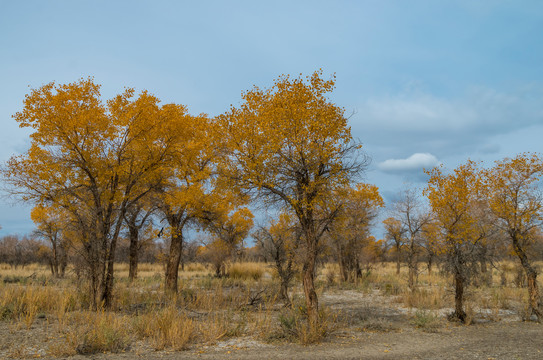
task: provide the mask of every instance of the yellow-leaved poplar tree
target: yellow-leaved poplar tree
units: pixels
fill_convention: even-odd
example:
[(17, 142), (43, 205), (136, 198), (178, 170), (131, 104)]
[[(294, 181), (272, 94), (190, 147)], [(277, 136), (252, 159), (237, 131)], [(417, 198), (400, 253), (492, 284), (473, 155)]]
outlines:
[(178, 141), (177, 132), (163, 130), (168, 127), (170, 117), (180, 118), (186, 108), (176, 105), (160, 106), (157, 98), (145, 91), (136, 96), (134, 89), (127, 89), (104, 104), (101, 99), (100, 88), (91, 78), (64, 85), (50, 83), (32, 91), (25, 97), (23, 110), (14, 116), (20, 127), (32, 127), (31, 146), (24, 155), (11, 157), (3, 173), (3, 177), (12, 187), (12, 192), (31, 202), (56, 206), (65, 210), (76, 227), (87, 267), (90, 295), (93, 307), (97, 308), (101, 305), (109, 308), (112, 299), (115, 256), (118, 237), (122, 228), (126, 211), (133, 203), (148, 195), (160, 180), (166, 165), (171, 163), (173, 145)]
[(183, 268), (182, 256), (185, 243), (184, 232), (188, 225), (194, 224), (212, 209), (216, 208), (218, 203), (225, 202), (225, 197), (218, 194), (213, 176), (214, 162), (218, 156), (217, 150), (221, 147), (216, 144), (213, 122), (205, 115), (191, 116), (180, 109), (170, 108), (167, 125), (163, 127), (163, 132), (171, 134), (178, 139), (171, 147), (171, 154), (170, 162), (164, 166), (160, 181), (153, 194), (153, 202), (156, 206), (161, 217), (166, 220), (167, 225), (163, 232), (170, 239), (166, 257), (165, 284), (165, 292), (176, 293), (178, 289), (178, 274), (180, 263)]
[(530, 314), (536, 316), (539, 322), (543, 319), (543, 307), (537, 281), (537, 271), (534, 265), (534, 261), (530, 256), (530, 251), (537, 238), (537, 234), (543, 224), (543, 198), (541, 194), (540, 181), (543, 176), (543, 161), (539, 155), (531, 153), (522, 153), (513, 158), (509, 158), (496, 162), (495, 166), (486, 172), (490, 190), (489, 195), (490, 208), (497, 219), (499, 226), (507, 235), (514, 254), (518, 257), (520, 263), (526, 274), (528, 285)]
[(360, 145), (353, 141), (344, 110), (330, 101), (326, 96), (334, 89), (335, 79), (324, 80), (320, 70), (305, 78), (301, 77), (280, 76), (269, 89), (254, 88), (242, 94), (242, 103), (217, 118), (229, 151), (229, 161), (223, 163), (222, 170), (239, 188), (258, 195), (266, 202), (283, 206), (295, 215), (299, 223), (305, 242), (303, 264), (303, 283), (310, 329), (316, 332), (318, 323), (318, 301), (314, 283), (316, 261), (319, 242), (336, 211), (324, 211), (325, 201), (337, 188), (346, 186), (363, 168), (364, 162), (357, 156)]
[(379, 193), (378, 187), (371, 184), (360, 183), (353, 187), (348, 187), (336, 193), (333, 199), (339, 205), (337, 214), (334, 220), (330, 225), (328, 234), (337, 256), (343, 281), (354, 281), (362, 275), (362, 269), (360, 264), (362, 255), (364, 255), (364, 248), (371, 244), (369, 240), (370, 236), (370, 228), (374, 219), (377, 217), (379, 209), (384, 207), (384, 202)]
[(475, 254), (474, 247), (485, 238), (486, 234), (478, 225), (474, 208), (484, 195), (485, 185), (478, 164), (470, 160), (468, 162), (457, 167), (452, 173), (445, 174), (439, 166), (427, 172), (430, 176), (425, 193), (428, 198), (439, 233), (435, 238), (437, 251), (443, 255), (448, 269), (454, 276), (455, 288), (455, 311), (453, 315), (462, 322), (466, 321), (466, 313), (463, 308), (465, 287), (471, 274), (471, 266), (477, 260), (471, 256)]

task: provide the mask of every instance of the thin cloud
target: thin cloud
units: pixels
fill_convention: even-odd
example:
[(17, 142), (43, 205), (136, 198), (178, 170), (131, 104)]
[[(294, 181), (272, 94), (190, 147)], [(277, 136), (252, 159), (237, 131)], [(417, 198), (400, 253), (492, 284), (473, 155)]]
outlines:
[(416, 153), (405, 159), (389, 159), (382, 162), (378, 164), (378, 168), (383, 172), (394, 173), (413, 172), (420, 171), (425, 168), (431, 168), (436, 166), (440, 164), (437, 158), (433, 155), (429, 153)]
[(374, 97), (365, 101), (358, 107), (357, 120), (352, 121), (354, 132), (371, 133), (372, 137), (365, 139), (367, 143), (381, 147), (384, 155), (388, 152), (396, 152), (399, 147), (404, 151), (413, 153), (421, 147), (441, 158), (445, 156), (470, 154), (474, 152), (491, 153), (501, 152), (501, 148), (497, 146), (480, 146), (493, 142), (493, 137), (507, 134), (539, 124), (543, 121), (543, 89), (538, 87), (523, 89), (506, 93), (489, 88), (473, 87), (462, 96), (455, 98), (441, 97), (426, 93), (416, 92), (401, 93), (395, 96)]

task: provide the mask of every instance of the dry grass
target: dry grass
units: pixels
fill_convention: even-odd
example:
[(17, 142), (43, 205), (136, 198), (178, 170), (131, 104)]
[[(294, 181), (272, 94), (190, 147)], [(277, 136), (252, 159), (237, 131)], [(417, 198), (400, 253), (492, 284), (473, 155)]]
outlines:
[(58, 319), (63, 321), (66, 310), (73, 310), (76, 306), (77, 301), (75, 289), (70, 290), (66, 289), (57, 289), (53, 287), (46, 286), (5, 284), (0, 284), (0, 320), (8, 320), (15, 321), (20, 326), (24, 326), (29, 329), (38, 315), (51, 314), (56, 314)]
[(283, 340), (297, 342), (305, 345), (320, 342), (327, 336), (336, 330), (339, 326), (337, 314), (333, 314), (324, 308), (319, 311), (319, 322), (316, 329), (311, 329), (308, 324), (306, 304), (300, 297), (293, 301), (292, 307), (283, 309), (278, 316), (278, 323), (266, 334), (265, 341), (279, 341)]
[(72, 314), (71, 319), (71, 331), (66, 334), (66, 338), (67, 348), (72, 350), (79, 354), (90, 354), (102, 352), (119, 352), (124, 350), (130, 345), (129, 329), (127, 326), (128, 321), (127, 316), (117, 314), (110, 312), (93, 312), (85, 311)]
[[(320, 341), (337, 329), (357, 326), (347, 316), (339, 318), (321, 305), (320, 324), (316, 331), (309, 331), (301, 284), (295, 281), (293, 285), (294, 306), (290, 308), (281, 307), (277, 299), (277, 281), (268, 265), (260, 263), (233, 263), (228, 266), (229, 278), (215, 278), (212, 269), (204, 264), (186, 264), (185, 271), (180, 271), (179, 292), (176, 296), (165, 296), (163, 289), (163, 269), (161, 264), (140, 264), (138, 280), (128, 283), (128, 265), (119, 263), (116, 268), (116, 283), (112, 312), (89, 312), (83, 284), (69, 271), (65, 280), (52, 278), (47, 267), (35, 264), (15, 269), (0, 263), (0, 320), (21, 331), (34, 327), (38, 318), (46, 319), (53, 337), (62, 339), (49, 344), (48, 355), (55, 356), (123, 351), (136, 341), (143, 341), (156, 350), (168, 349), (183, 350), (203, 344), (212, 344), (225, 338), (250, 336), (263, 341), (285, 341), (306, 344)], [(442, 310), (453, 305), (451, 277), (435, 269), (430, 275), (422, 265), (416, 290), (410, 291), (407, 287), (406, 268), (397, 276), (395, 264), (377, 264), (353, 283), (341, 282), (338, 264), (327, 264), (318, 271), (317, 281), (319, 296), (324, 292), (341, 295), (344, 291), (358, 293), (369, 300), (375, 293), (390, 301), (390, 305), (399, 304), (412, 309), (408, 324), (424, 331), (437, 331), (443, 324)], [(504, 263), (495, 269), (491, 286), (468, 286), (466, 307), (470, 320), (480, 315), (497, 322), (506, 310), (524, 316), (528, 291), (514, 284), (517, 269), (514, 263)], [(375, 328), (397, 329), (398, 325), (384, 318), (382, 325), (372, 318), (362, 328), (371, 330)], [(28, 356), (24, 347), (13, 347), (10, 351), (15, 356)], [(502, 272), (508, 285), (501, 287)]]
[(161, 350), (167, 348), (171, 348), (175, 350), (183, 350), (187, 348), (189, 344), (196, 334), (196, 330), (194, 322), (185, 315), (180, 312), (175, 306), (170, 306), (135, 317), (132, 321), (132, 327), (135, 333), (138, 338), (150, 338), (152, 347), (156, 350)]
[(433, 287), (428, 289), (419, 288), (413, 291), (406, 289), (403, 291), (397, 301), (402, 303), (408, 307), (413, 308), (425, 310), (437, 310), (445, 307), (446, 303), (446, 293), (444, 287)]
[(265, 265), (261, 263), (247, 262), (243, 263), (233, 263), (228, 266), (228, 275), (234, 279), (251, 280), (251, 279), (256, 281), (260, 280), (265, 272)]

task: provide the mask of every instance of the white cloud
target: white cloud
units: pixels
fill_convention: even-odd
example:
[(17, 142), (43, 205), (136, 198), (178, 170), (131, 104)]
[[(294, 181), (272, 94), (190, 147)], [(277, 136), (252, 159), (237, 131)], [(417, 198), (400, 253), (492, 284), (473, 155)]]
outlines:
[(416, 153), (405, 159), (389, 159), (382, 162), (378, 164), (378, 168), (382, 171), (387, 172), (412, 172), (421, 170), (425, 168), (428, 169), (436, 166), (440, 164), (437, 158), (433, 155), (429, 153)]

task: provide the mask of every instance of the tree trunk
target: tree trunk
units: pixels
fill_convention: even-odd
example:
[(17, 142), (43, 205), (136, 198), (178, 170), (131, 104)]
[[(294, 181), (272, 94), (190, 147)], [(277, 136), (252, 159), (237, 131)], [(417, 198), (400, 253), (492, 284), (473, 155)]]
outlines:
[(178, 274), (179, 266), (182, 254), (183, 244), (183, 239), (182, 232), (179, 230), (173, 233), (171, 237), (170, 252), (167, 260), (167, 264), (165, 280), (165, 290), (170, 293), (177, 293), (178, 287)]
[(139, 230), (135, 227), (130, 227), (129, 230), (130, 241), (129, 248), (129, 281), (131, 282), (137, 278), (139, 250), (138, 237), (139, 239)]
[(112, 304), (113, 293), (114, 273), (114, 256), (108, 256), (107, 263), (106, 274), (101, 296), (101, 300), (103, 303), (104, 308), (109, 309)]
[(306, 303), (309, 325), (309, 329), (312, 334), (316, 334), (318, 325), (318, 300), (314, 283), (317, 248), (316, 240), (311, 231), (306, 231), (307, 251), (303, 267), (303, 284)]
[(398, 243), (396, 243), (397, 256), (396, 265), (396, 275), (398, 275), (400, 274), (401, 262), (400, 248), (400, 244)]
[(88, 258), (87, 258), (89, 270), (91, 302), (91, 306), (93, 310), (97, 310), (99, 301), (98, 298), (99, 290), (101, 285), (100, 282), (100, 252), (98, 240), (94, 234), (89, 237), (89, 242), (85, 249), (86, 249)]
[(464, 323), (466, 319), (466, 314), (463, 308), (464, 283), (464, 278), (460, 272), (460, 271), (456, 270), (455, 273), (455, 314), (454, 312), (455, 317), (459, 319), (460, 321)]
[(539, 323), (543, 320), (543, 311), (537, 281), (537, 272), (530, 263), (526, 254), (520, 243), (517, 238), (512, 237), (513, 245), (516, 253), (526, 274), (528, 285), (529, 301), (529, 305), (531, 314), (536, 316)]
[(483, 282), (486, 286), (490, 286), (492, 281), (492, 272), (488, 270), (487, 262), (485, 258), (482, 258), (480, 261), (480, 265), (482, 278)]
[(280, 294), (280, 298), (284, 301), (285, 305), (285, 306), (289, 306), (291, 303), (290, 298), (288, 293), (289, 281), (288, 279), (282, 278), (281, 281)]
[(100, 281), (97, 270), (95, 266), (94, 265), (92, 269), (91, 267), (91, 281), (90, 285), (91, 289), (90, 288), (91, 298), (91, 304), (90, 304), (93, 310), (98, 310), (98, 298), (100, 283)]
[(51, 272), (54, 277), (55, 275), (55, 270), (53, 264), (52, 259), (49, 259), (49, 263)]
[(59, 262), (59, 275), (62, 279), (65, 275), (65, 271), (67, 266), (67, 261), (68, 259), (66, 246), (62, 242), (59, 246), (60, 251)]
[(415, 289), (415, 274), (416, 270), (414, 265), (411, 263), (409, 263), (408, 274), (408, 288), (412, 291), (416, 290)]
[(284, 302), (285, 306), (291, 305), (290, 296), (289, 298), (288, 290), (290, 282), (292, 275), (292, 259), (287, 259), (287, 263), (283, 268), (282, 258), (277, 251), (275, 258), (275, 264), (280, 280), (280, 292), (279, 296)]
[[(362, 270), (359, 262), (357, 258), (356, 260), (354, 260), (354, 270), (355, 275), (354, 275), (356, 279), (362, 278)], [(370, 263), (366, 262), (366, 275), (368, 275), (370, 270), (369, 269), (369, 264)]]
[(52, 252), (51, 267), (52, 275), (55, 277), (59, 277), (59, 270), (58, 251), (57, 247), (56, 240), (52, 240)]
[(339, 246), (338, 249), (339, 259), (338, 259), (340, 270), (341, 275), (344, 282), (347, 282), (349, 279), (349, 273), (345, 263), (345, 259), (344, 254), (341, 248), (341, 246)]
[[(114, 268), (117, 242), (124, 219), (124, 213), (121, 213), (116, 222), (113, 234), (110, 239), (108, 247), (107, 239), (109, 231), (104, 232), (104, 240), (106, 251), (102, 254), (105, 262), (104, 267), (105, 278), (103, 284), (101, 299), (105, 308), (108, 309), (112, 306), (114, 279)], [(103, 228), (110, 230), (109, 226)]]
[(537, 271), (530, 271), (527, 275), (528, 288), (529, 294), (529, 298), (531, 313), (537, 317), (537, 321), (541, 322), (543, 318), (542, 305), (540, 301), (541, 300), (538, 287), (537, 280)]
[(409, 244), (408, 262), (408, 286), (411, 291), (415, 290), (415, 279), (417, 271), (417, 262), (418, 262), (415, 244), (415, 237), (411, 235)]
[(114, 271), (115, 257), (117, 237), (115, 235), (111, 241), (108, 251), (106, 255), (106, 260), (105, 279), (103, 283), (101, 298), (104, 308), (109, 309), (112, 304), (113, 295), (114, 277)]

